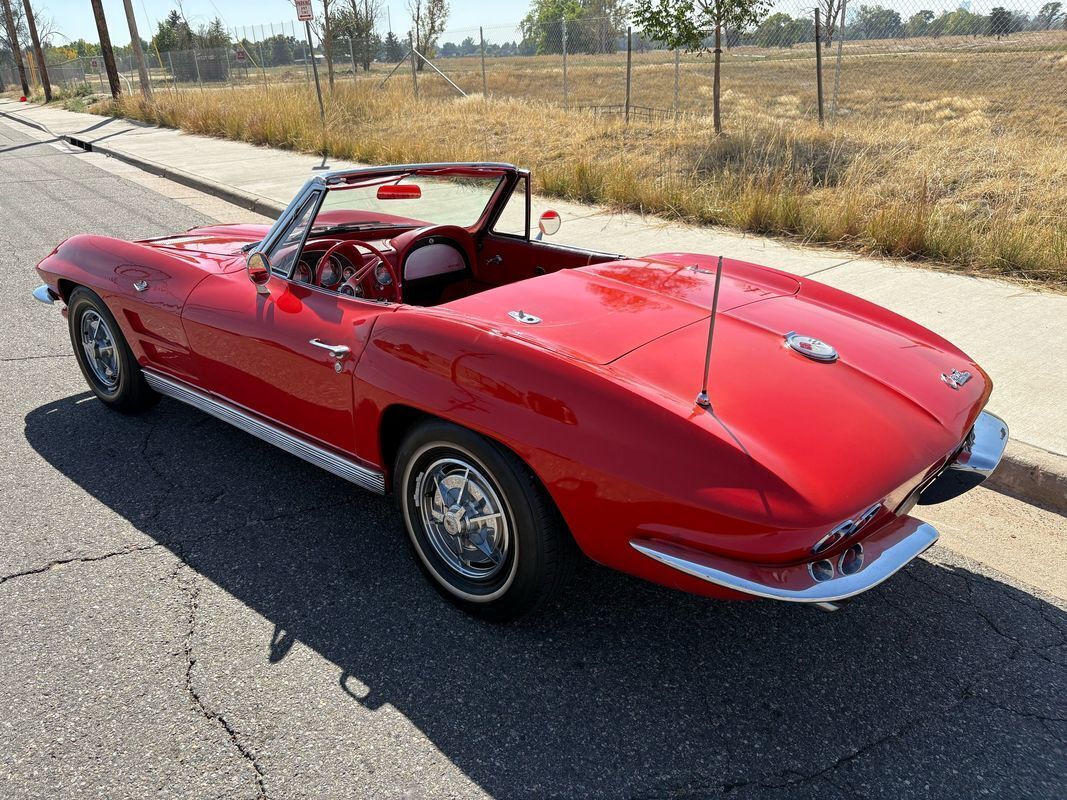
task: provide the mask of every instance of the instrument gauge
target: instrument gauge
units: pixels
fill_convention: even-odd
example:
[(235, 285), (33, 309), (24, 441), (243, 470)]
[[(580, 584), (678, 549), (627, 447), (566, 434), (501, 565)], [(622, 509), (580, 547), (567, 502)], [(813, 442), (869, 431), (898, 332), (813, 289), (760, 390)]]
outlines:
[(313, 280), (313, 272), (311, 267), (305, 260), (300, 260), (295, 267), (293, 274), (293, 280), (300, 283), (312, 284)]
[(374, 272), (377, 283), (382, 286), (387, 286), (391, 284), (393, 280), (389, 269), (380, 260), (375, 268)]
[(319, 276), (319, 285), (325, 288), (331, 288), (338, 285), (343, 279), (343, 266), (340, 260), (335, 256), (331, 256), (326, 262), (320, 265)]

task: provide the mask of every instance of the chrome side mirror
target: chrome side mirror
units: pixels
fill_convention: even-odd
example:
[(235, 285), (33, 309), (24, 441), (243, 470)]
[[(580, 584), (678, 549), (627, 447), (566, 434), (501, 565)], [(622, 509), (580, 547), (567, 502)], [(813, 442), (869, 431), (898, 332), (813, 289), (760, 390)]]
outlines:
[(257, 288), (257, 292), (261, 294), (270, 294), (266, 285), (269, 280), (271, 274), (269, 262), (264, 254), (260, 252), (253, 252), (248, 257), (246, 263), (246, 271), (249, 279)]
[(561, 218), (558, 212), (551, 210), (547, 210), (540, 216), (538, 226), (540, 230), (535, 240), (541, 240), (544, 235), (551, 236), (558, 232), (561, 226)]

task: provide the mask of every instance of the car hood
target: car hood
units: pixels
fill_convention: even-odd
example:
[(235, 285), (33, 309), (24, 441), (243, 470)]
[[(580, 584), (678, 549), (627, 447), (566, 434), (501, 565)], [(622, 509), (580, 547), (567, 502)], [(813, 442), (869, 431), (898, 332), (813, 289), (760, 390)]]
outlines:
[(181, 234), (142, 240), (138, 243), (153, 247), (179, 251), (191, 254), (202, 254), (214, 256), (235, 256), (242, 255), (242, 248), (250, 244), (261, 241), (266, 235), (270, 226), (253, 224), (238, 224), (195, 227)]

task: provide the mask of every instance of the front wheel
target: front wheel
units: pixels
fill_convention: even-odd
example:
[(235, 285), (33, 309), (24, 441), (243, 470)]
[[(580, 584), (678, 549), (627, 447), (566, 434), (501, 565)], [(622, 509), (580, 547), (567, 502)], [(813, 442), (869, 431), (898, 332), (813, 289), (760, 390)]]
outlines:
[(84, 287), (77, 287), (71, 294), (67, 302), (70, 338), (78, 364), (89, 386), (99, 399), (108, 406), (122, 412), (135, 413), (151, 406), (160, 398), (147, 384), (134, 356), (123, 336), (116, 320), (100, 297)]
[(469, 613), (494, 621), (511, 621), (540, 608), (556, 594), (573, 566), (577, 551), (556, 508), (534, 475), (512, 452), (470, 431), (440, 420), (421, 424), (407, 436), (397, 457), (396, 490), (410, 541), (420, 567), (443, 596)]

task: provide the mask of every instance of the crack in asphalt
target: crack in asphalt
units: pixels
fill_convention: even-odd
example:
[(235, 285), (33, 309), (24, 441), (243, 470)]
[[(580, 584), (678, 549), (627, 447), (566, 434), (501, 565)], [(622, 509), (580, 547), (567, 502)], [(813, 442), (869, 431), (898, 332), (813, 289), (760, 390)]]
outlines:
[(16, 578), (31, 576), (45, 573), (59, 567), (76, 563), (88, 563), (97, 562), (150, 550), (165, 546), (161, 541), (156, 543), (119, 550), (95, 555), (53, 560), (42, 566), (6, 575), (0, 577), (0, 585)]
[(179, 577), (185, 562), (183, 558), (179, 558), (178, 565), (172, 576), (180, 588), (189, 597), (189, 608), (185, 641), (183, 650), (186, 660), (184, 687), (192, 702), (194, 707), (203, 717), (223, 730), (234, 748), (245, 762), (252, 768), (258, 796), (264, 800), (268, 800), (263, 771), (256, 758), (255, 753), (242, 742), (239, 733), (222, 713), (210, 709), (195, 687), (193, 677), (193, 671), (197, 662), (193, 649), (193, 641), (199, 604), (199, 585), (195, 578), (183, 582)]
[[(822, 779), (848, 791), (854, 791), (848, 781), (844, 787), (832, 780), (837, 771), (882, 745), (897, 739), (928, 721), (931, 717), (942, 716), (970, 701), (981, 702), (1015, 716), (1037, 720), (1049, 731), (1052, 723), (1067, 722), (1067, 718), (1046, 715), (1017, 709), (1001, 704), (991, 697), (978, 693), (977, 688), (982, 679), (1002, 669), (1025, 653), (1030, 653), (1050, 663), (1057, 663), (1041, 651), (1063, 644), (1066, 631), (1041, 612), (999, 590), (997, 594), (1036, 612), (1060, 634), (1060, 642), (1052, 645), (1033, 645), (1023, 642), (999, 626), (976, 602), (971, 577), (960, 575), (967, 589), (967, 600), (948, 593), (922, 579), (911, 570), (902, 570), (900, 575), (909, 577), (933, 593), (973, 611), (995, 634), (1011, 644), (1011, 650), (1007, 656), (972, 675), (967, 684), (956, 691), (954, 701), (911, 719), (855, 749), (835, 759), (825, 767), (807, 774), (800, 774), (791, 768), (756, 780), (740, 780), (721, 784), (719, 790), (724, 794), (748, 788), (770, 789), (801, 785)], [(914, 621), (919, 620), (914, 614), (887, 598), (888, 603)], [(1060, 741), (1060, 735), (1053, 733), (1054, 738)]]
[(0, 363), (22, 362), (27, 361), (44, 359), (67, 358), (73, 358), (75, 354), (71, 353), (52, 354), (41, 354), (17, 357), (6, 357), (0, 358)]

